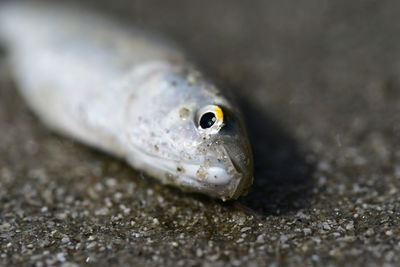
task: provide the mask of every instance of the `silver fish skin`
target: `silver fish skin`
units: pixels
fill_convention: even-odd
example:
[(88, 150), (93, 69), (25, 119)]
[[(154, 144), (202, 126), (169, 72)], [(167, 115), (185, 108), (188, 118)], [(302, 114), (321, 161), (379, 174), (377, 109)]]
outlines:
[(8, 52), (8, 56), (19, 90), (33, 111), (51, 129), (126, 160), (133, 167), (158, 179), (163, 183), (173, 185), (185, 191), (198, 192), (224, 200), (235, 199), (246, 193), (253, 180), (252, 153), (241, 115), (236, 106), (224, 96), (218, 88), (186, 60), (182, 52), (167, 42), (128, 26), (76, 7), (30, 2), (9, 2), (0, 5), (0, 40)]

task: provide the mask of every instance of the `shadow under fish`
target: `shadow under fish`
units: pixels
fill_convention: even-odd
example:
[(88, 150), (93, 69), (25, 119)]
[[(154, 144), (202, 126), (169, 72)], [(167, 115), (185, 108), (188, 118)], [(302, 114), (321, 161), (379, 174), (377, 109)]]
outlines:
[(254, 157), (254, 183), (247, 196), (240, 198), (239, 203), (262, 216), (273, 215), (277, 215), (295, 211), (309, 207), (313, 192), (314, 182), (313, 176), (314, 168), (312, 163), (307, 162), (297, 143), (281, 126), (252, 104), (245, 100), (238, 102), (241, 105), (245, 120), (247, 124), (248, 132), (252, 145)]

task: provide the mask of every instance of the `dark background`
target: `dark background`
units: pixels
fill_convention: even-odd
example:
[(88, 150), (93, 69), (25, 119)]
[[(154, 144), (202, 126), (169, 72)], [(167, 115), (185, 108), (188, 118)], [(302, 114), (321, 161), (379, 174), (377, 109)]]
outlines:
[(162, 34), (178, 43), (201, 68), (221, 82), (237, 96), (244, 112), (255, 154), (255, 184), (249, 194), (235, 203), (224, 203), (201, 196), (182, 193), (175, 189), (163, 186), (121, 162), (47, 130), (28, 109), (17, 94), (12, 75), (3, 59), (0, 70), (0, 264), (65, 264), (71, 266), (87, 262), (98, 265), (130, 263), (153, 265), (188, 266), (265, 265), (355, 265), (370, 266), (400, 263), (400, 191), (399, 113), (400, 105), (400, 32), (400, 1), (341, 0), (269, 1), (222, 0), (218, 1), (157, 0), (143, 1), (85, 1), (85, 6), (97, 9), (137, 26)]

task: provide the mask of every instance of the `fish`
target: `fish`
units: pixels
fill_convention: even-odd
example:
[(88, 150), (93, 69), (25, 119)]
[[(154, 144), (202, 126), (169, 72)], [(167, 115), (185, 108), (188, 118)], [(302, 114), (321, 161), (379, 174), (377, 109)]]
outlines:
[(47, 127), (60, 134), (124, 160), (135, 169), (157, 179), (164, 184), (174, 186), (186, 192), (201, 193), (223, 201), (234, 200), (247, 193), (253, 181), (253, 155), (242, 114), (234, 100), (219, 86), (199, 69), (178, 46), (171, 41), (95, 11), (76, 6), (35, 2), (10, 2), (0, 4), (0, 43), (6, 48), (8, 61), (20, 93), (35, 114)]

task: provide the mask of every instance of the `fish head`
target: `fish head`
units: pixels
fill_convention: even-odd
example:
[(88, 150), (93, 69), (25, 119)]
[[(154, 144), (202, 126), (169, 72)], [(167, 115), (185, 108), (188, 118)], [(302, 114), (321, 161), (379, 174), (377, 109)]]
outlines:
[(196, 153), (198, 157), (199, 168), (196, 175), (192, 174), (192, 178), (205, 183), (202, 187), (206, 190), (211, 190), (218, 197), (224, 200), (235, 199), (246, 193), (253, 181), (253, 161), (251, 147), (246, 133), (244, 124), (239, 114), (236, 114), (227, 107), (222, 106), (215, 104), (209, 104), (198, 109), (197, 114), (194, 118), (193, 123), (198, 133), (196, 145)]
[(135, 128), (145, 126), (140, 132), (132, 136), (132, 140), (137, 140), (137, 136), (146, 131), (150, 131), (145, 137), (147, 144), (146, 155), (150, 155), (146, 160), (148, 164), (148, 172), (161, 179), (164, 183), (173, 185), (185, 191), (204, 193), (212, 197), (224, 200), (236, 199), (247, 192), (253, 180), (253, 161), (251, 148), (242, 117), (236, 105), (221, 94), (214, 84), (206, 80), (200, 76), (195, 79), (190, 77), (194, 75), (192, 71), (172, 71), (164, 75), (156, 76), (147, 86), (141, 103), (146, 103), (134, 112), (132, 116), (147, 108), (146, 114), (150, 114), (145, 121), (152, 125), (144, 125), (143, 121), (133, 124)]

